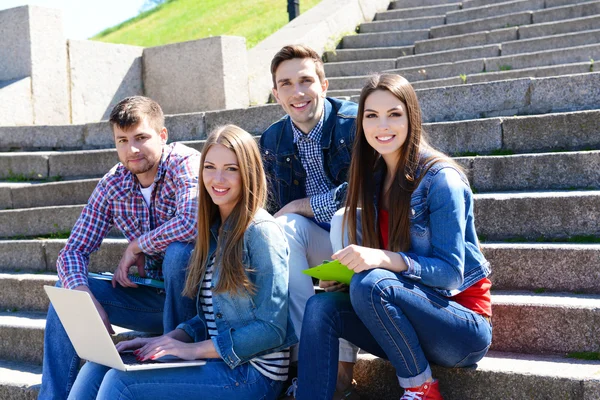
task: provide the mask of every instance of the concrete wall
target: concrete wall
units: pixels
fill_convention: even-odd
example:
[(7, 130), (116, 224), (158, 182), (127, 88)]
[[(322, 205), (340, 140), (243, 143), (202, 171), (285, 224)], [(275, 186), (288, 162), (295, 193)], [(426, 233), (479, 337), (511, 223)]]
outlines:
[(363, 22), (371, 21), (377, 12), (387, 9), (390, 0), (324, 0), (292, 21), (248, 51), (250, 100), (251, 104), (261, 104), (267, 102), (272, 86), (270, 70), (270, 63), (275, 53), (285, 45), (292, 44), (305, 44), (313, 48), (320, 54), (327, 48), (332, 47), (345, 35), (355, 32), (356, 26)]
[[(32, 6), (24, 6), (6, 10), (0, 12), (0, 81), (7, 81), (31, 77), (31, 94), (32, 120), (27, 123), (40, 124), (55, 124), (68, 123), (70, 119), (69, 112), (69, 101), (66, 66), (67, 58), (61, 11), (57, 10)], [(0, 111), (4, 115), (13, 111)], [(25, 103), (21, 107), (28, 107)]]
[(31, 79), (27, 77), (20, 79), (0, 82), (0, 126), (29, 125), (33, 122), (33, 109), (31, 95)]
[(71, 123), (76, 124), (104, 120), (109, 118), (111, 110), (119, 101), (128, 96), (144, 94), (142, 75), (142, 47), (111, 44), (91, 41), (69, 40), (68, 45), (71, 98)]
[(228, 36), (220, 36), (143, 49), (144, 83), (146, 95), (156, 100), (167, 114), (245, 107), (249, 105), (245, 38)]

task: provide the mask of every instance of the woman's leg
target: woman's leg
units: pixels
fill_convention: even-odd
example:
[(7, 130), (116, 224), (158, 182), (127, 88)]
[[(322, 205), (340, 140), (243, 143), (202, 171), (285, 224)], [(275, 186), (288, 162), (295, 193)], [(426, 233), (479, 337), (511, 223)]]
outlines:
[(298, 368), (298, 390), (296, 394), (296, 400), (330, 400), (336, 389), (336, 380), (338, 367), (339, 345), (339, 339), (343, 338), (373, 354), (383, 357), (386, 356), (354, 311), (348, 293), (320, 293), (310, 298), (307, 304), (302, 327), (303, 333), (301, 338)]
[(420, 386), (432, 377), (429, 362), (448, 367), (463, 366), (475, 363), (484, 356), (491, 342), (491, 326), (485, 318), (448, 299), (426, 286), (384, 269), (374, 269), (354, 275), (351, 283), (350, 295), (353, 308), (372, 334), (396, 369), (400, 385), (405, 388)]
[(84, 366), (81, 369), (70, 391), (68, 399), (77, 400), (84, 400), (88, 399), (92, 400), (96, 399), (97, 394), (105, 375), (111, 368), (91, 362), (86, 362)]
[(179, 400), (221, 400), (225, 399), (248, 400), (276, 400), (284, 382), (274, 381), (261, 375), (255, 368), (248, 363), (243, 364), (232, 370), (221, 360), (209, 360), (205, 365), (192, 367), (174, 368), (124, 372), (112, 369), (106, 374), (98, 393), (97, 400), (142, 399), (162, 399), (175, 398)]

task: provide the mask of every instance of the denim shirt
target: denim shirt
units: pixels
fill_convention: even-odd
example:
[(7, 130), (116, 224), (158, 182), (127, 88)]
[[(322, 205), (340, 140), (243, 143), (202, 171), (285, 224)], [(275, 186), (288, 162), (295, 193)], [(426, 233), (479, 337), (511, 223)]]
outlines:
[[(441, 294), (448, 297), (456, 295), (491, 273), (491, 266), (480, 250), (474, 222), (474, 205), (472, 192), (467, 179), (462, 172), (449, 163), (440, 160), (427, 170), (427, 166), (421, 166), (417, 172), (426, 170), (426, 174), (422, 178), (411, 196), (410, 211), (410, 233), (411, 245), (409, 251), (399, 252), (409, 269), (402, 274), (431, 287)], [(383, 175), (376, 181), (381, 184)], [(376, 192), (378, 197), (379, 187)], [(422, 155), (421, 160), (426, 159)]]
[[(269, 186), (269, 211), (274, 213), (290, 202), (294, 200), (306, 197), (306, 172), (301, 162), (298, 149), (294, 141), (291, 118), (287, 115), (270, 126), (262, 135), (260, 139), (260, 147)], [(346, 195), (347, 179), (355, 133), (355, 121), (358, 107), (356, 103), (330, 98), (324, 100), (325, 114), (321, 139), (321, 146), (323, 153), (323, 166), (326, 176), (336, 187), (333, 193), (333, 197), (338, 209), (342, 207)]]
[[(288, 314), (288, 289), (289, 275), (288, 268), (289, 248), (283, 232), (272, 216), (262, 209), (256, 213), (244, 236), (243, 264), (246, 269), (252, 269), (256, 272), (247, 273), (250, 280), (255, 287), (256, 292), (253, 296), (243, 289), (243, 293), (233, 295), (226, 292), (218, 293), (213, 292), (213, 306), (218, 335), (212, 338), (215, 349), (221, 357), (232, 369), (258, 356), (282, 350), (298, 342), (294, 329)], [(207, 340), (208, 334), (204, 314), (201, 307), (199, 290), (197, 297), (197, 315), (190, 320), (179, 325), (177, 329), (183, 329), (196, 342)], [(216, 250), (219, 222), (211, 227), (210, 258)], [(219, 280), (220, 270), (216, 264), (212, 279), (214, 288)]]

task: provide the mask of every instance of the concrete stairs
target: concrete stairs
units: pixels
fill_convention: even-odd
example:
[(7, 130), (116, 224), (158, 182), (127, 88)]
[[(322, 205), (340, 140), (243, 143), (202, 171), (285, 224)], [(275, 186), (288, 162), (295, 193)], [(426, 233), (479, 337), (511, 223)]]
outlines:
[[(324, 54), (331, 95), (356, 99), (367, 73), (386, 70), (402, 74), (414, 83), (424, 112), (425, 128), (431, 144), (455, 157), (464, 168), (474, 189), (477, 227), (485, 254), (493, 265), (494, 338), (491, 352), (475, 367), (462, 369), (433, 368), (446, 399), (600, 399), (600, 361), (572, 358), (574, 352), (593, 357), (600, 349), (600, 106), (600, 70), (595, 71), (592, 59), (600, 60), (600, 0), (525, 0), (501, 2), (492, 0), (396, 0), (372, 22), (361, 25), (360, 34), (343, 38), (340, 49)], [(34, 399), (41, 377), (44, 319), (48, 301), (41, 287), (56, 282), (55, 260), (74, 222), (99, 178), (117, 161), (109, 125), (104, 122), (84, 125), (0, 127), (0, 399)], [(171, 140), (183, 141), (200, 150), (207, 132), (224, 123), (235, 123), (257, 135), (283, 114), (278, 104), (245, 109), (173, 115), (166, 118)], [(401, 392), (389, 362), (364, 354), (355, 369), (361, 393), (365, 399), (399, 399)], [(114, 269), (127, 243), (115, 232), (92, 257), (91, 269), (98, 272)], [(117, 339), (136, 334), (122, 329)]]

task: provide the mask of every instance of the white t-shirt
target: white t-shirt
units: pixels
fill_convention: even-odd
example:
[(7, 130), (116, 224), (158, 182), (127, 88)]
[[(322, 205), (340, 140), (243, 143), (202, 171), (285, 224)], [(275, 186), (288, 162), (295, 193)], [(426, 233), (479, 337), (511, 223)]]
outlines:
[(149, 187), (145, 188), (144, 188), (140, 186), (140, 190), (147, 206), (150, 207), (151, 203), (151, 198), (153, 190), (155, 186), (155, 182), (153, 182)]

